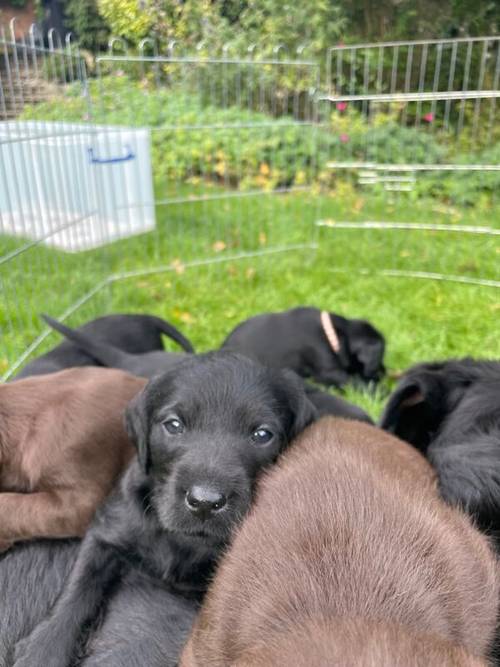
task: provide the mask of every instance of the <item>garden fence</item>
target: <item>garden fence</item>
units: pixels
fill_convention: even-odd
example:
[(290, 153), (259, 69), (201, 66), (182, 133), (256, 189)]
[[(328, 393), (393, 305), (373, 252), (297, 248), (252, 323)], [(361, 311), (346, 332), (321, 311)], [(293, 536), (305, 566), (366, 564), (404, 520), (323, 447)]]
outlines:
[[(80, 51), (69, 35), (63, 43), (54, 31), (42, 36), (35, 26), (19, 40), (12, 23), (0, 33), (0, 261), (2, 363), (6, 378), (43, 344), (49, 333), (37, 318), (42, 310), (75, 323), (127, 303), (120, 291), (139, 292), (150, 276), (163, 276), (182, 293), (189, 274), (214, 283), (225, 279), (217, 267), (234, 270), (236, 260), (271, 263), (280, 252), (302, 252), (310, 259), (317, 245), (330, 244), (329, 260), (337, 271), (398, 275), (500, 286), (496, 264), (490, 261), (499, 241), (500, 229), (494, 225), (453, 222), (456, 209), (481, 196), (488, 210), (496, 205), (494, 191), (500, 184), (498, 106), (500, 70), (500, 41), (499, 37), (332, 47), (321, 62), (307, 57), (307, 48), (290, 55), (281, 46), (263, 56), (254, 45), (244, 54), (233, 52), (230, 44), (216, 55), (203, 43), (192, 54), (173, 42), (164, 50), (152, 39), (145, 39), (133, 53), (120, 38), (111, 40), (108, 53), (92, 55)], [(457, 198), (446, 224), (406, 217), (420, 197), (435, 197), (441, 208)], [(461, 274), (452, 239), (467, 234), (479, 266)], [(405, 234), (421, 235), (421, 256), (405, 257)], [(384, 215), (389, 209), (403, 212), (400, 221)], [(377, 249), (391, 247), (390, 260)], [(353, 238), (346, 253), (345, 237)]]

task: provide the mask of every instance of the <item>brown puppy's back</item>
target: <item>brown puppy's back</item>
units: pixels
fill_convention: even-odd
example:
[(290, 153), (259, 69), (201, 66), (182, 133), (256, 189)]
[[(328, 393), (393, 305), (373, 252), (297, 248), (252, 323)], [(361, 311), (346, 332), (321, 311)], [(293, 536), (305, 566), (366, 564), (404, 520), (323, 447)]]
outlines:
[(387, 665), (474, 665), (482, 662), (468, 656), (463, 649), (480, 658), (488, 654), (496, 624), (498, 597), (497, 566), (486, 539), (473, 528), (467, 518), (438, 499), (433, 471), (425, 459), (408, 445), (371, 426), (351, 421), (324, 419), (308, 428), (260, 485), (257, 499), (219, 570), (181, 662), (182, 667), (227, 667), (237, 665), (284, 665), (288, 667), (330, 664), (378, 666)]
[(0, 386), (0, 543), (33, 537), (59, 537), (83, 534), (96, 507), (109, 492), (116, 479), (135, 452), (125, 432), (123, 413), (127, 404), (145, 385), (146, 381), (119, 370), (89, 367), (70, 369), (48, 375), (27, 378)]

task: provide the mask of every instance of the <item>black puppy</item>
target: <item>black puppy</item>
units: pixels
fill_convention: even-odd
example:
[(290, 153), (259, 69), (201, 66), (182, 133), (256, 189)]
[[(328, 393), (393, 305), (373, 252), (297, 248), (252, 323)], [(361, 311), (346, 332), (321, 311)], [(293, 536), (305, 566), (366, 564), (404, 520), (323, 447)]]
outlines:
[[(95, 340), (78, 330), (74, 330), (46, 315), (42, 315), (43, 319), (52, 327), (76, 345), (81, 347), (89, 355), (104, 366), (122, 369), (138, 376), (151, 378), (170, 369), (183, 358), (183, 354), (160, 351), (156, 351), (140, 354), (129, 354), (107, 344)], [(318, 410), (318, 416), (329, 415), (348, 418), (373, 423), (369, 416), (361, 409), (339, 397), (334, 396), (306, 384), (305, 389), (309, 399)]]
[(138, 456), (126, 472), (116, 491), (98, 512), (83, 542), (73, 571), (49, 618), (38, 626), (16, 649), (16, 667), (67, 667), (73, 657), (83, 627), (94, 620), (106, 596), (118, 588), (126, 575), (135, 570), (152, 578), (175, 594), (198, 598), (204, 591), (216, 559), (227, 544), (234, 526), (248, 511), (257, 475), (274, 461), (290, 440), (315, 418), (315, 410), (306, 397), (301, 383), (294, 374), (267, 368), (242, 356), (222, 351), (184, 359), (171, 371), (152, 380), (132, 402), (126, 413), (128, 431), (138, 450)]
[(500, 361), (478, 361), (466, 358), (438, 363), (419, 364), (408, 370), (389, 399), (380, 422), (381, 427), (408, 441), (425, 454), (437, 470), (440, 490), (444, 499), (451, 503), (460, 505), (477, 519), (478, 525), (493, 535), (500, 547)]
[(46, 616), (62, 590), (65, 581), (77, 557), (80, 541), (75, 540), (40, 540), (18, 543), (0, 556), (0, 667), (12, 666), (15, 643), (31, 632), (36, 625)]
[[(95, 667), (105, 665), (109, 667), (174, 667), (198, 609), (197, 601), (173, 593), (147, 574), (132, 570), (126, 574), (106, 607), (105, 615), (98, 627), (80, 645), (70, 667)], [(15, 643), (28, 634), (48, 613), (61, 591), (78, 555), (80, 540), (37, 540), (16, 545), (0, 557), (0, 588), (2, 595), (0, 602), (0, 666), (5, 667), (13, 664)]]
[[(163, 350), (162, 333), (175, 340), (186, 352), (194, 352), (193, 346), (174, 326), (156, 316), (146, 315), (115, 314), (94, 319), (77, 329), (95, 340), (113, 345), (128, 353), (137, 354), (158, 350)], [(53, 349), (30, 362), (16, 375), (15, 379), (36, 375), (56, 372), (63, 369), (78, 366), (99, 365), (94, 357), (88, 354), (82, 349), (69, 341), (65, 341)]]
[(309, 377), (322, 384), (341, 387), (350, 381), (377, 382), (385, 372), (383, 361), (385, 346), (384, 337), (367, 321), (354, 319), (350, 320), (336, 314), (309, 307), (299, 307), (284, 312), (262, 314), (244, 321), (233, 330), (222, 344), (222, 348), (240, 352), (272, 367), (292, 369), (303, 377)]
[(199, 608), (197, 601), (170, 591), (167, 586), (161, 585), (158, 580), (136, 570), (132, 570), (126, 574), (107, 605), (103, 622), (99, 629), (87, 643), (82, 652), (84, 658), (77, 663), (79, 667), (177, 667), (179, 657)]
[(46, 323), (64, 336), (68, 340), (83, 351), (96, 362), (102, 366), (124, 370), (136, 376), (151, 378), (174, 367), (183, 357), (184, 353), (167, 352), (163, 350), (158, 350), (136, 354), (129, 353), (105, 342), (99, 341), (81, 331), (72, 329), (52, 318), (46, 315), (41, 315)]

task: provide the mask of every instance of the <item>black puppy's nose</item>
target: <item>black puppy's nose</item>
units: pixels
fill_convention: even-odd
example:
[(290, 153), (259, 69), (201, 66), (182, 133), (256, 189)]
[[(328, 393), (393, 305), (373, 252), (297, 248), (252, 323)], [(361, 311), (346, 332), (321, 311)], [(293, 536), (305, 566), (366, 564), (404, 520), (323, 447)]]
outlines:
[(206, 517), (220, 510), (225, 506), (227, 501), (226, 496), (217, 490), (209, 487), (198, 486), (194, 486), (187, 491), (185, 499), (188, 509), (195, 514), (201, 517)]

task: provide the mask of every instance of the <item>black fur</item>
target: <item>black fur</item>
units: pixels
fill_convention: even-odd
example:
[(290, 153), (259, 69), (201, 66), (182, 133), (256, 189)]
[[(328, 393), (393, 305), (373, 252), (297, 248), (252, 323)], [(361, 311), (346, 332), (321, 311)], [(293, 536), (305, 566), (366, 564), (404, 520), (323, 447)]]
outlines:
[[(112, 600), (126, 578), (136, 571), (166, 587), (171, 594), (197, 599), (205, 590), (216, 559), (227, 544), (233, 529), (249, 508), (256, 479), (261, 470), (273, 462), (290, 440), (316, 417), (315, 410), (306, 397), (301, 382), (294, 374), (268, 369), (244, 357), (224, 352), (185, 358), (171, 371), (152, 380), (128, 407), (126, 418), (129, 432), (138, 449), (138, 457), (129, 467), (115, 492), (98, 512), (81, 546), (76, 563), (50, 616), (36, 627), (28, 638), (17, 644), (15, 667), (68, 667), (80, 640), (82, 628), (93, 622), (108, 597)], [(210, 516), (194, 514), (186, 502), (186, 492), (195, 485), (211, 487), (223, 491), (228, 503)], [(184, 425), (184, 431), (173, 435), (167, 428), (175, 420)], [(263, 431), (274, 436), (264, 444), (254, 438)]]
[(176, 667), (180, 653), (187, 638), (199, 606), (195, 600), (173, 593), (155, 579), (132, 569), (123, 578), (118, 589), (109, 602), (102, 625), (85, 647), (83, 660), (79, 661), (78, 667)]
[[(76, 329), (96, 341), (107, 343), (131, 354), (139, 354), (163, 349), (162, 333), (175, 340), (186, 352), (193, 352), (193, 345), (172, 325), (158, 317), (147, 315), (115, 314), (97, 318)], [(48, 352), (30, 362), (16, 375), (15, 379), (37, 375), (56, 372), (63, 369), (77, 366), (100, 365), (93, 357), (80, 348), (69, 341), (65, 341)]]
[(79, 550), (79, 540), (38, 540), (31, 542), (19, 543), (0, 556), (0, 667), (9, 667), (13, 662), (13, 655), (16, 642), (31, 632), (38, 623), (43, 620), (59, 595), (76, 558)]
[(338, 354), (333, 351), (322, 328), (319, 308), (300, 307), (280, 313), (269, 313), (250, 318), (237, 326), (224, 341), (222, 347), (239, 352), (275, 368), (289, 368), (305, 378), (311, 378), (319, 383), (341, 387), (351, 381), (358, 382), (377, 382), (385, 372), (383, 361), (385, 346), (384, 336), (365, 320), (348, 319), (330, 312), (330, 317), (341, 345)]
[(445, 500), (462, 507), (474, 516), (479, 525), (493, 536), (500, 548), (500, 361), (478, 361), (466, 358), (438, 363), (420, 364), (408, 370), (389, 399), (381, 420), (381, 427), (408, 441), (424, 453), (437, 470), (441, 493)]
[(319, 417), (331, 415), (330, 416), (346, 418), (373, 424), (373, 421), (367, 413), (359, 407), (347, 401), (340, 397), (319, 389), (307, 383), (304, 383), (306, 394), (308, 398), (315, 407)]
[(46, 315), (41, 315), (47, 324), (58, 332), (102, 366), (120, 369), (128, 372), (134, 375), (149, 378), (171, 369), (183, 358), (184, 354), (157, 350), (136, 354), (132, 354), (121, 350), (117, 347), (98, 340), (79, 330), (74, 330)]

